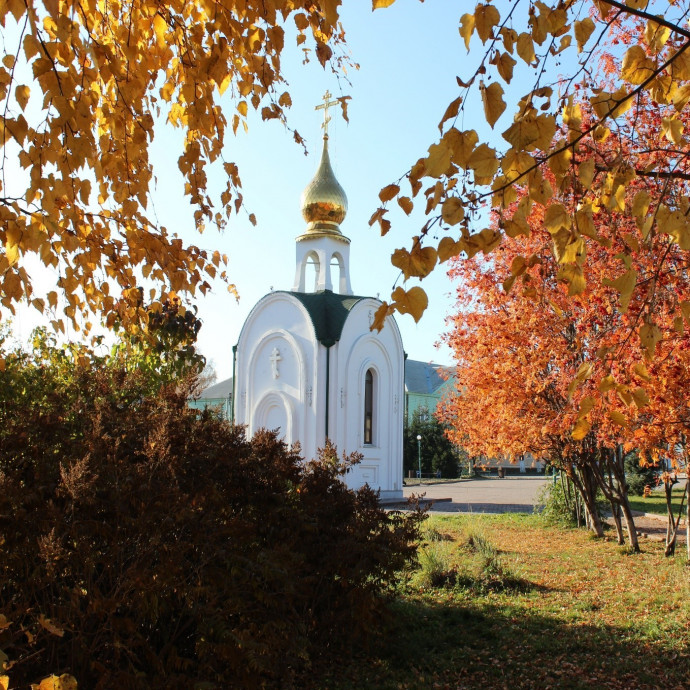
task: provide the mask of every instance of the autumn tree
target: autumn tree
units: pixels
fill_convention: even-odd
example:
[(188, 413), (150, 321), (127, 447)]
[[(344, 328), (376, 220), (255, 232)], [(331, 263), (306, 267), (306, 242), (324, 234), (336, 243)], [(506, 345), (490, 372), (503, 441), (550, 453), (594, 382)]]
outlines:
[[(674, 399), (686, 387), (682, 377), (663, 376), (651, 387), (650, 363), (655, 347), (666, 356), (654, 361), (660, 367), (671, 357), (677, 371), (687, 345), (683, 320), (675, 315), (688, 298), (685, 251), (670, 235), (653, 238), (630, 210), (645, 204), (663, 188), (666, 197), (681, 201), (686, 192), (686, 181), (634, 175), (606, 204), (582, 203), (570, 217), (564, 203), (571, 195), (569, 188), (558, 190), (558, 175), (549, 169), (543, 176), (543, 184), (556, 191), (549, 203), (524, 203), (530, 194), (529, 183), (516, 187), (509, 214), (530, 208), (523, 219), (527, 228), (484, 260), (457, 260), (452, 273), (461, 280), (462, 297), (451, 338), (461, 366), (461, 394), (456, 402), (476, 423), (474, 434), (480, 444), (494, 443), (493, 452), (546, 452), (562, 464), (567, 457), (579, 457), (581, 488), (587, 506), (593, 507), (592, 489), (600, 488), (609, 500), (622, 506), (630, 526), (626, 496), (623, 446), (647, 449), (658, 454), (663, 434), (667, 443), (685, 431), (669, 414), (654, 416), (652, 403)], [(627, 154), (635, 131), (636, 146), (646, 143), (649, 159), (660, 154), (654, 146), (661, 118), (655, 105), (641, 96), (631, 110), (623, 116), (617, 136), (583, 135), (579, 153), (595, 175), (611, 170), (611, 162)], [(563, 277), (571, 262), (587, 269), (591, 284), (586, 297), (577, 294)], [(584, 132), (597, 114), (586, 102), (571, 101), (571, 108)], [(648, 314), (652, 303), (658, 330), (643, 325), (644, 343), (630, 336)], [(496, 420), (488, 440), (480, 438), (488, 418)], [(491, 228), (505, 221), (500, 211), (494, 211)], [(483, 396), (474, 412), (467, 405), (478, 395)], [(655, 435), (645, 432), (651, 421), (659, 430)], [(616, 276), (619, 261), (627, 270)], [(609, 192), (615, 189), (615, 176), (610, 178)], [(647, 243), (647, 254), (636, 251)], [(668, 333), (661, 344), (661, 327)]]
[[(673, 322), (656, 318), (660, 292), (643, 281), (629, 263), (653, 264), (658, 276), (668, 273), (667, 254), (661, 249), (671, 242), (679, 252), (690, 248), (687, 194), (683, 184), (690, 175), (685, 141), (687, 104), (690, 97), (690, 32), (686, 27), (689, 8), (686, 2), (527, 1), (523, 2), (481, 2), (460, 18), (460, 32), (474, 69), (458, 77), (458, 93), (439, 122), (440, 138), (399, 180), (380, 191), (381, 207), (371, 217), (384, 234), (391, 228), (385, 214), (394, 199), (408, 215), (418, 205), (428, 218), (409, 246), (396, 251), (392, 258), (405, 280), (425, 277), (439, 264), (453, 257), (495, 252), (501, 244), (512, 244), (518, 236), (535, 232), (528, 220), (535, 205), (541, 208), (552, 235), (559, 235), (559, 255), (548, 237), (542, 238), (544, 251), (552, 251), (559, 267), (555, 279), (567, 286), (571, 299), (610, 285), (625, 303), (636, 289), (648, 295), (638, 320), (630, 323), (630, 335), (653, 357), (662, 338), (675, 337)], [(598, 238), (592, 234), (589, 212), (599, 208), (626, 215), (639, 228), (638, 239), (602, 271), (590, 270), (589, 257)], [(378, 317), (396, 309), (419, 317), (428, 299), (421, 288), (398, 286)], [(642, 101), (654, 116), (656, 128), (628, 116)], [(473, 114), (483, 107), (485, 121), (498, 135), (482, 136)], [(688, 308), (685, 296), (677, 294), (673, 302), (674, 318), (681, 318)], [(655, 182), (637, 196), (631, 192), (641, 180)], [(602, 356), (615, 368), (615, 352)], [(375, 7), (391, 4), (388, 0), (374, 3)], [(494, 223), (485, 212), (492, 207)]]
[[(292, 104), (280, 69), (287, 24), (297, 28), (297, 45), (324, 65), (329, 61), (337, 69), (344, 34), (337, 25), (339, 0), (234, 0), (222, 3), (179, 0), (163, 4), (149, 0), (122, 0), (104, 4), (91, 0), (9, 0), (0, 5), (1, 46), (0, 89), (0, 318), (12, 312), (21, 300), (53, 315), (53, 326), (64, 329), (63, 315), (88, 331), (91, 312), (100, 315), (108, 326), (136, 324), (146, 317), (138, 288), (144, 279), (152, 286), (144, 304), (163, 303), (174, 294), (194, 296), (209, 290), (209, 279), (217, 275), (227, 281), (225, 255), (185, 245), (170, 230), (158, 224), (150, 203), (155, 171), (148, 151), (161, 126), (182, 130), (183, 141), (177, 162), (199, 231), (209, 224), (222, 229), (231, 213), (242, 209), (241, 178), (226, 149), (227, 134), (246, 127), (249, 108), (260, 111), (262, 118), (286, 121), (285, 111)], [(44, 297), (36, 292), (31, 257), (41, 265), (59, 270), (59, 281)], [(226, 179), (225, 189), (214, 199), (208, 189), (211, 169)]]

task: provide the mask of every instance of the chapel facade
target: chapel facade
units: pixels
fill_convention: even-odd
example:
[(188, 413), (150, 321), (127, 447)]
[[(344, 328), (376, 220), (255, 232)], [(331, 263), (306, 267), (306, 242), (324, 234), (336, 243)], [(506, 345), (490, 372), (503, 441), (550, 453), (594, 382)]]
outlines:
[(243, 326), (236, 348), (234, 414), (236, 423), (246, 425), (249, 436), (262, 428), (277, 429), (287, 443), (300, 442), (304, 458), (313, 458), (329, 438), (341, 453), (360, 452), (362, 461), (348, 472), (344, 480), (351, 489), (367, 484), (381, 493), (381, 499), (402, 498), (402, 438), (404, 403), (404, 353), (400, 333), (393, 316), (389, 316), (381, 333), (369, 329), (381, 301), (375, 298), (354, 295), (350, 282), (349, 259), (350, 240), (339, 229), (347, 213), (347, 198), (332, 169), (328, 149), (328, 106), (335, 104), (324, 96), (324, 136), (322, 156), (317, 172), (302, 194), (301, 207), (307, 229), (296, 238), (296, 266), (292, 290), (270, 292), (255, 305)]

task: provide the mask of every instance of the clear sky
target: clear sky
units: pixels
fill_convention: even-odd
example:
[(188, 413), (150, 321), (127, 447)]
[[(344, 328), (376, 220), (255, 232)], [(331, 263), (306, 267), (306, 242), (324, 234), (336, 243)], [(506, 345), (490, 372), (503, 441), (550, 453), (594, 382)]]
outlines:
[[(411, 237), (418, 232), (426, 219), (418, 208), (409, 218), (392, 202), (389, 216), (394, 228), (382, 239), (377, 227), (368, 227), (369, 218), (379, 204), (378, 193), (383, 186), (398, 180), (438, 137), (438, 124), (449, 102), (459, 94), (456, 76), (468, 78), (477, 65), (471, 64), (457, 28), (463, 8), (446, 0), (398, 0), (392, 7), (372, 13), (370, 0), (346, 0), (341, 14), (353, 60), (361, 67), (348, 73), (349, 84), (314, 61), (304, 66), (302, 52), (288, 29), (282, 65), (294, 106), (288, 112), (289, 124), (307, 140), (308, 157), (278, 121), (263, 122), (250, 114), (249, 132), (226, 138), (224, 160), (237, 162), (243, 183), (245, 207), (257, 217), (257, 227), (252, 227), (245, 212), (232, 217), (224, 234), (210, 228), (201, 236), (194, 229), (192, 208), (183, 195), (183, 182), (176, 165), (181, 149), (181, 133), (166, 126), (157, 128), (151, 154), (158, 182), (151, 196), (158, 222), (187, 241), (229, 255), (228, 274), (242, 296), (238, 303), (218, 281), (209, 295), (197, 299), (198, 315), (203, 323), (198, 342), (199, 351), (212, 362), (220, 381), (232, 374), (232, 347), (252, 306), (271, 289), (291, 289), (295, 270), (295, 238), (306, 229), (299, 205), (301, 192), (314, 175), (320, 156), (322, 111), (314, 111), (327, 88), (335, 96), (350, 95), (348, 125), (335, 107), (331, 111), (329, 149), (336, 174), (348, 197), (349, 212), (340, 229), (351, 239), (351, 280), (354, 294), (388, 297), (395, 282), (402, 279), (389, 260), (396, 247), (411, 246)], [(451, 286), (442, 267), (421, 283), (431, 298), (429, 309), (417, 325), (410, 316), (397, 316), (407, 354), (410, 358), (450, 364), (450, 350), (434, 348), (445, 327), (445, 318), (452, 308)], [(17, 337), (25, 339), (38, 318), (24, 310), (14, 321)], [(461, 128), (482, 128), (481, 102), (468, 111), (477, 113), (476, 121), (455, 123)], [(225, 180), (221, 165), (208, 172), (219, 193)], [(475, 64), (484, 52), (479, 45), (471, 60)], [(47, 284), (53, 281), (42, 267)], [(226, 103), (228, 117), (232, 115), (231, 104)]]
[[(192, 232), (191, 210), (182, 197), (181, 183), (175, 167), (176, 152), (164, 164), (170, 136), (157, 136), (155, 158), (161, 165), (155, 199), (159, 221), (202, 247), (218, 248), (229, 255), (228, 273), (241, 295), (239, 303), (219, 285), (197, 304), (203, 324), (198, 348), (213, 363), (220, 381), (231, 374), (231, 349), (252, 306), (271, 289), (291, 289), (295, 267), (295, 238), (306, 229), (299, 209), (300, 193), (312, 178), (320, 158), (322, 111), (314, 111), (327, 88), (334, 96), (351, 95), (348, 126), (337, 108), (331, 109), (329, 150), (336, 175), (348, 195), (349, 212), (340, 229), (351, 239), (351, 277), (354, 294), (387, 297), (400, 272), (390, 264), (390, 254), (399, 246), (410, 246), (410, 238), (425, 222), (420, 212), (406, 218), (394, 202), (389, 213), (394, 229), (382, 239), (377, 227), (368, 227), (368, 219), (378, 205), (378, 191), (387, 184), (396, 181), (438, 136), (438, 124), (448, 103), (459, 94), (455, 75), (463, 75), (466, 52), (458, 32), (459, 6), (446, 0), (400, 0), (390, 8), (372, 13), (369, 1), (345, 2), (342, 18), (353, 60), (360, 64), (360, 70), (348, 72), (351, 85), (337, 79), (315, 61), (308, 65), (301, 64), (302, 54), (287, 41), (283, 64), (293, 102), (288, 121), (308, 141), (308, 157), (278, 122), (250, 121), (249, 133), (227, 138), (225, 158), (239, 164), (247, 210), (256, 214), (258, 227), (252, 228), (245, 215), (234, 216), (222, 236), (210, 229), (200, 237)], [(408, 316), (397, 316), (406, 351), (411, 358), (450, 363), (450, 351), (434, 348), (452, 306), (451, 287), (443, 269), (420, 283), (430, 295), (430, 307), (418, 325)]]

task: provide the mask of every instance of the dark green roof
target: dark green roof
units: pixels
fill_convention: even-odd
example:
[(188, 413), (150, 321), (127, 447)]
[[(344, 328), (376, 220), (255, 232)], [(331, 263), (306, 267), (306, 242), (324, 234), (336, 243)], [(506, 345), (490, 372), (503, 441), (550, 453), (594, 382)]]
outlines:
[(327, 347), (334, 345), (340, 339), (345, 322), (354, 306), (366, 297), (336, 294), (329, 290), (312, 293), (288, 292), (302, 303), (308, 312), (314, 327), (317, 340)]

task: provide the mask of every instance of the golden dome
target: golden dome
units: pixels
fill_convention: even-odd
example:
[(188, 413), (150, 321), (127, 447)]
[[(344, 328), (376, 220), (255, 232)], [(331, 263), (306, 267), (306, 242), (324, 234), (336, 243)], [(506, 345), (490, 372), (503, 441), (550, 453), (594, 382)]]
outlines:
[(341, 235), (339, 224), (344, 220), (347, 210), (347, 198), (345, 192), (338, 182), (332, 169), (328, 152), (328, 137), (324, 135), (324, 143), (322, 155), (319, 167), (314, 177), (304, 190), (301, 199), (301, 208), (303, 217), (308, 223), (307, 232), (317, 232)]

